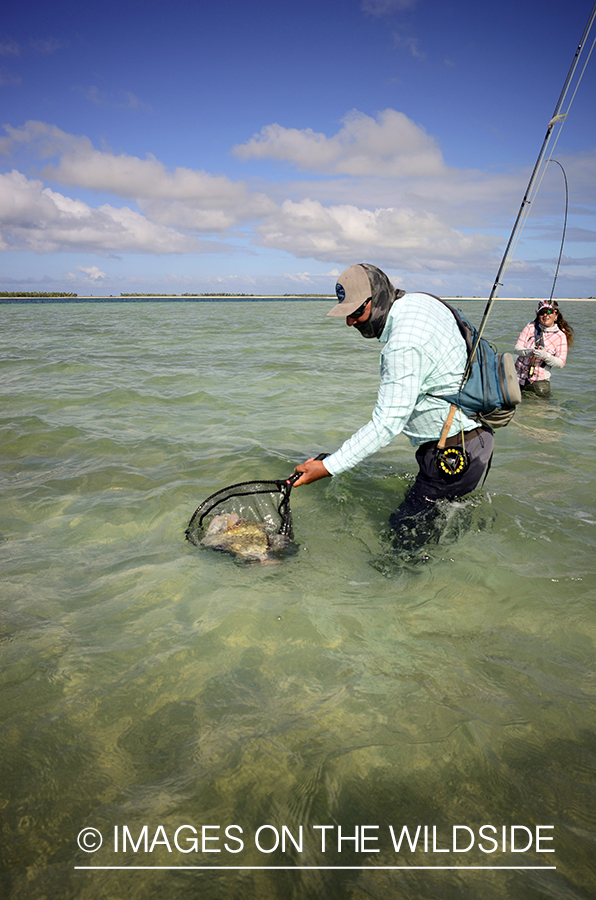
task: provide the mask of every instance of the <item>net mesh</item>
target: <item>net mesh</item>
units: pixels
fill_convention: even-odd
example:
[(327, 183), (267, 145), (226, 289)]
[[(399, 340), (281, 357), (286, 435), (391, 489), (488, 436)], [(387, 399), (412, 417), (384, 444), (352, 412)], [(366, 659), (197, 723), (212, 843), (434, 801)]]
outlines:
[(264, 556), (289, 544), (293, 539), (292, 518), (289, 503), (292, 479), (282, 481), (263, 481), (245, 482), (229, 486), (208, 497), (197, 509), (190, 520), (186, 533), (187, 539), (195, 545), (202, 545), (231, 552), (238, 556), (255, 557)]
[[(294, 542), (292, 519), (289, 503), (291, 488), (301, 475), (296, 472), (284, 480), (264, 480), (238, 483), (222, 489), (208, 497), (195, 511), (186, 530), (186, 537), (193, 544), (233, 554), (237, 558), (245, 561), (267, 563), (278, 561), (289, 552), (293, 552), (298, 548)], [(315, 460), (324, 460), (329, 454), (321, 453)]]

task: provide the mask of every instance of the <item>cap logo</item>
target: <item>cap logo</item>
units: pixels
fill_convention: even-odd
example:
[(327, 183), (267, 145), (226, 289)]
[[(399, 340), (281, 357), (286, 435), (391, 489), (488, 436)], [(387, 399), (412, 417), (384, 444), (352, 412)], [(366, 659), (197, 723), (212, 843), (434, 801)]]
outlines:
[(342, 303), (345, 299), (345, 290), (343, 286), (341, 284), (337, 283), (335, 288), (337, 297), (338, 298), (338, 302)]

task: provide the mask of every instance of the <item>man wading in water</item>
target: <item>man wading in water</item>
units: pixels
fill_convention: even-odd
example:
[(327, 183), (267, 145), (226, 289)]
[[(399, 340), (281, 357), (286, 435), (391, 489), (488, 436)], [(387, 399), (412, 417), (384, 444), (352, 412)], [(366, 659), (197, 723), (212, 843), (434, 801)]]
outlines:
[(383, 272), (374, 266), (365, 263), (351, 266), (340, 275), (336, 287), (338, 303), (327, 315), (345, 318), (347, 326), (354, 327), (366, 338), (376, 338), (384, 344), (381, 354), (381, 383), (371, 420), (354, 434), (335, 452), (322, 461), (311, 459), (296, 466), (295, 472), (301, 474), (294, 487), (343, 472), (388, 444), (402, 431), (415, 447), (419, 473), (398, 510), (391, 515), (390, 523), (396, 534), (395, 547), (414, 549), (429, 538), (438, 500), (452, 500), (467, 494), (477, 487), (491, 460), (494, 442), (492, 430), (481, 426), (458, 409), (448, 433), (446, 448), (458, 448), (467, 452), (469, 463), (453, 474), (442, 473), (437, 465), (437, 444), (451, 405), (437, 395), (457, 393), (467, 361), (466, 346), (451, 311), (429, 294), (396, 290)]

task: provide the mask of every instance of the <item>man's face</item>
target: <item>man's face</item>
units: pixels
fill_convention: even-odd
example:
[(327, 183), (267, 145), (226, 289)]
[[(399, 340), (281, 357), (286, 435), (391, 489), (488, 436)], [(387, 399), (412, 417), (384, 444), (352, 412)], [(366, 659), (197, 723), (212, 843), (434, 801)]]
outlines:
[(356, 310), (353, 315), (346, 317), (346, 324), (349, 326), (353, 326), (357, 324), (364, 323), (370, 319), (372, 303), (372, 298), (365, 303), (364, 310), (359, 316), (360, 310)]

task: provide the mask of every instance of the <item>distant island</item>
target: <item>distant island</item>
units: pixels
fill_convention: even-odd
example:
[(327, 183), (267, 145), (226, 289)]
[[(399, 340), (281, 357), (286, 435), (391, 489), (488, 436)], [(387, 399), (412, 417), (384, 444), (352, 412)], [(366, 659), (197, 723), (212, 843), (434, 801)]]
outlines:
[[(291, 293), (281, 294), (262, 295), (241, 293), (213, 292), (209, 293), (187, 293), (181, 294), (159, 293), (120, 293), (120, 295), (97, 295), (97, 299), (160, 298), (180, 299), (185, 298), (218, 298), (241, 299), (255, 299), (278, 298), (284, 297), (291, 298), (333, 299), (335, 294), (295, 294)], [(0, 291), (0, 298), (70, 298), (83, 299), (94, 298), (94, 295), (85, 295), (81, 297), (75, 292), (56, 292), (26, 291), (16, 292)]]
[(327, 299), (336, 295), (326, 294), (316, 294), (312, 293), (304, 294), (297, 294), (291, 293), (267, 295), (240, 293), (216, 292), (210, 293), (195, 293), (173, 294), (149, 293), (121, 293), (120, 298), (153, 297), (207, 298), (211, 297), (214, 298), (223, 297), (235, 299), (235, 298), (258, 299), (271, 297), (276, 298), (284, 297), (289, 298), (304, 298)]
[[(272, 294), (268, 295), (258, 294), (220, 292), (175, 294), (163, 293), (121, 293), (117, 295), (79, 295), (73, 292), (45, 292), (39, 291), (17, 292), (0, 291), (0, 300), (70, 300), (78, 302), (88, 300), (92, 302), (117, 301), (136, 301), (164, 299), (169, 300), (258, 300), (336, 300), (335, 294), (297, 293)], [(458, 301), (487, 300), (487, 296), (444, 296), (443, 299), (450, 301)], [(535, 297), (497, 297), (496, 300), (535, 301), (541, 298)], [(564, 298), (559, 302), (579, 301), (583, 300), (594, 301), (596, 297), (591, 296), (587, 298)]]
[(70, 292), (21, 292), (14, 292), (0, 291), (0, 297), (11, 298), (77, 298), (78, 294)]

